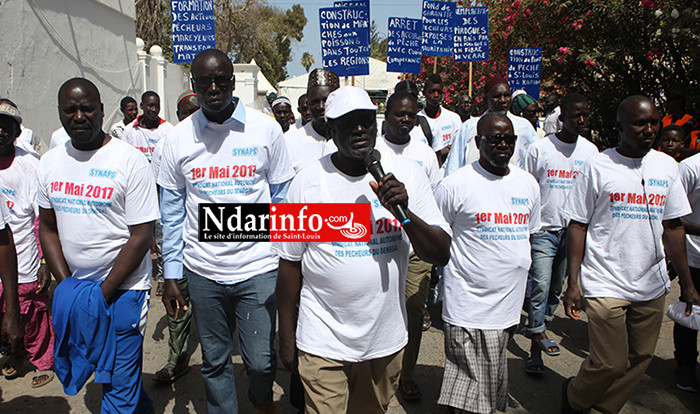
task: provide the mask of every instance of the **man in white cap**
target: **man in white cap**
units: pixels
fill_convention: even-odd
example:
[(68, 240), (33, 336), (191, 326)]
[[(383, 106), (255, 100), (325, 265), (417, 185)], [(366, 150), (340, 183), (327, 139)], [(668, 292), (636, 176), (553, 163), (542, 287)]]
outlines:
[(294, 116), (292, 110), (291, 101), (286, 97), (282, 96), (277, 98), (273, 101), (271, 106), (273, 115), (275, 119), (280, 125), (282, 128), (283, 132), (289, 131), (290, 125), (294, 123)]
[[(307, 413), (371, 413), (384, 412), (397, 389), (403, 349), (407, 342), (406, 313), (404, 304), (405, 278), (411, 246), (420, 259), (438, 265), (445, 265), (449, 259), (450, 230), (439, 212), (426, 175), (414, 161), (393, 156), (388, 152), (381, 154), (373, 148), (377, 137), (376, 110), (365, 90), (353, 87), (343, 87), (329, 94), (326, 105), (327, 130), (338, 148), (337, 152), (323, 157), (299, 172), (290, 186), (286, 201), (290, 203), (370, 203), (372, 215), (372, 229), (372, 240), (367, 243), (295, 242), (273, 243), (273, 248), (280, 256), (277, 296), (279, 317), (280, 355), (283, 363), (291, 370), (297, 370), (294, 345), (299, 349), (298, 368), (304, 387)], [(370, 153), (379, 159), (388, 173), (377, 184), (367, 171), (365, 160)], [(393, 206), (403, 206), (409, 219), (402, 226), (391, 212)], [(298, 325), (295, 315), (298, 302)]]

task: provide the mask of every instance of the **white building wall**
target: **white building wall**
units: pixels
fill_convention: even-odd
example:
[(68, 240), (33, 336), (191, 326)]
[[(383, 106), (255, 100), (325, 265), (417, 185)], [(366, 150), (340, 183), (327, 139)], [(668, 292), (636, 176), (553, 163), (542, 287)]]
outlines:
[(98, 86), (105, 108), (104, 129), (108, 128), (122, 114), (118, 111), (119, 101), (125, 94), (137, 95), (136, 89), (139, 84), (135, 48), (134, 18), (135, 14), (134, 0), (7, 0), (0, 2), (0, 37), (2, 44), (0, 51), (0, 96), (9, 98), (16, 102), (23, 116), (25, 126), (32, 129), (42, 137), (44, 150), (48, 147), (51, 132), (60, 127), (57, 109), (57, 94), (59, 86), (67, 79), (78, 76), (88, 78)]

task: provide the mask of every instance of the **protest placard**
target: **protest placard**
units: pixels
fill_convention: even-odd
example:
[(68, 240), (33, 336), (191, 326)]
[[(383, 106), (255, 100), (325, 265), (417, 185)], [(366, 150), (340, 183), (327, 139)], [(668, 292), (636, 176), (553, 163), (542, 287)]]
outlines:
[(172, 41), (173, 43), (173, 62), (178, 63), (190, 63), (200, 51), (216, 47), (215, 38), (215, 20), (213, 0), (171, 0)]
[(388, 22), (387, 53), (387, 72), (420, 73), (421, 69), (422, 37), (422, 27), (421, 20), (417, 19), (394, 17), (389, 17)]
[(542, 58), (542, 48), (536, 47), (534, 48), (514, 48), (509, 50), (508, 73), (508, 81), (512, 92), (523, 88), (528, 94), (536, 100), (539, 100), (540, 88), (540, 82)]
[(440, 56), (452, 56), (453, 52), (454, 26), (456, 4), (451, 2), (427, 1), (423, 1), (422, 12), (422, 53), (427, 55)]
[(489, 38), (488, 15), (488, 7), (461, 7), (456, 9), (454, 45), (454, 62), (465, 62), (484, 61), (489, 59)]
[(331, 70), (339, 76), (346, 76), (365, 75), (369, 74), (369, 58), (370, 54), (368, 9), (352, 7), (336, 7), (319, 9), (320, 36), (322, 53), (322, 63), (324, 68)]

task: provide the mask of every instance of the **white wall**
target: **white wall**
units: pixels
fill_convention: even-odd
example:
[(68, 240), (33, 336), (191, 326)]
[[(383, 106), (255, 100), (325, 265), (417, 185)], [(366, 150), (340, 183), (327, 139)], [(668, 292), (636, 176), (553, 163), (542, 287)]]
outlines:
[(2, 42), (0, 49), (0, 96), (9, 98), (16, 102), (23, 116), (25, 126), (32, 129), (42, 137), (44, 149), (48, 148), (50, 133), (61, 126), (56, 108), (58, 89), (63, 82), (72, 77), (79, 76), (87, 78), (94, 82), (100, 90), (105, 108), (104, 130), (122, 115), (118, 110), (120, 100), (125, 94), (138, 95), (137, 89), (140, 84), (135, 49), (134, 0), (5, 0), (0, 2), (0, 38)]

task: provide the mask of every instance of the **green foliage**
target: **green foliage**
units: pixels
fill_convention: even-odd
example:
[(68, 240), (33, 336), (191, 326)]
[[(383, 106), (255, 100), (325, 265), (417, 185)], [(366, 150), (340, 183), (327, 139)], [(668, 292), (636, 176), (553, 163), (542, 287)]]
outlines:
[(300, 60), (301, 65), (305, 68), (306, 72), (308, 73), (311, 66), (313, 66), (315, 62), (315, 58), (308, 52), (304, 52)]
[[(687, 96), (691, 106), (700, 107), (700, 66), (698, 50), (700, 43), (700, 9), (696, 0), (648, 0), (634, 1), (588, 0), (551, 1), (543, 0), (512, 0), (506, 1), (484, 0), (480, 3), (490, 6), (490, 61), (474, 63), (474, 94), (479, 102), (483, 92), (483, 86), (489, 76), (506, 74), (508, 49), (516, 47), (543, 47), (542, 80), (542, 91), (579, 91), (587, 96), (592, 108), (592, 127), (599, 133), (601, 146), (607, 147), (615, 145), (618, 138), (613, 129), (616, 107), (624, 97), (634, 94), (643, 94), (662, 104), (666, 97), (681, 92)], [(456, 64), (449, 58), (438, 58), (438, 71), (446, 80), (447, 93), (446, 102), (450, 105), (455, 96), (468, 90), (468, 64)], [(434, 57), (423, 56), (424, 72), (417, 78), (424, 78), (432, 72)]]
[[(286, 64), (291, 60), (291, 41), (300, 41), (303, 37), (303, 31), (307, 21), (303, 7), (294, 5), (286, 11), (269, 5), (263, 0), (215, 0), (216, 32), (217, 47), (230, 55), (236, 63), (248, 63), (254, 59), (267, 79), (274, 84), (287, 78)], [(169, 0), (138, 0), (136, 4), (137, 17), (135, 33), (145, 41), (147, 51), (152, 44), (158, 44), (163, 48), (165, 57), (171, 60), (172, 56), (171, 23)]]
[(386, 62), (387, 54), (387, 49), (388, 41), (387, 37), (382, 34), (379, 30), (377, 25), (373, 19), (370, 26), (370, 55), (372, 58)]
[(239, 2), (228, 0), (215, 0), (217, 22), (216, 29), (217, 47), (231, 55), (236, 63), (247, 63), (254, 59), (267, 79), (274, 84), (287, 78), (286, 64), (291, 60), (291, 42), (303, 39), (303, 30), (307, 22), (303, 7), (294, 4), (290, 10), (284, 10), (268, 5), (261, 0), (247, 0)]

